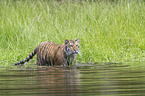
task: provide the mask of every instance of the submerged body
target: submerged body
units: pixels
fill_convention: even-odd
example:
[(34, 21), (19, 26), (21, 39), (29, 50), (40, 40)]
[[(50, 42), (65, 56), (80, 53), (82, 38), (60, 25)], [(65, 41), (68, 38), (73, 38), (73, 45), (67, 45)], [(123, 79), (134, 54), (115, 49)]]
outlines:
[(23, 60), (16, 63), (13, 65), (25, 64), (23, 63), (27, 62), (31, 59), (32, 59), (35, 54), (37, 55), (37, 60), (36, 64), (39, 65), (50, 65), (48, 66), (54, 65), (52, 66), (58, 65), (69, 66), (71, 62), (72, 63), (75, 63), (76, 58), (76, 54), (77, 55), (79, 51), (79, 47), (78, 42), (79, 44), (79, 39), (75, 40), (65, 40), (65, 42), (61, 45), (51, 42), (48, 41), (44, 42), (43, 42), (35, 48), (33, 52), (31, 53), (30, 54), (28, 57)]

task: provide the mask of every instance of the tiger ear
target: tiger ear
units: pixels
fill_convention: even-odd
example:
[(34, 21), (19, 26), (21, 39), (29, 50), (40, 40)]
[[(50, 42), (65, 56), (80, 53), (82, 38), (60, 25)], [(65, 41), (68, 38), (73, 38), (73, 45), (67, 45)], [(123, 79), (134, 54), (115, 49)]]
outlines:
[(79, 42), (79, 38), (74, 41)]
[(65, 45), (69, 43), (69, 41), (67, 40), (65, 40)]

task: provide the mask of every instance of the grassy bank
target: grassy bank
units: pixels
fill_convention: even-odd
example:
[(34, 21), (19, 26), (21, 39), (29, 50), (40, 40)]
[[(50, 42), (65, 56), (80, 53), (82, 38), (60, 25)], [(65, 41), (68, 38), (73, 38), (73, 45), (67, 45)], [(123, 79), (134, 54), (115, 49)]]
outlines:
[[(77, 62), (118, 62), (141, 61), (145, 60), (145, 10), (144, 2), (140, 0), (140, 1), (135, 0), (133, 1), (129, 0), (120, 2), (107, 2), (103, 1), (95, 2), (62, 2), (64, 3), (56, 2), (48, 2), (40, 0), (33, 0), (35, 1), (27, 0), (14, 0), (16, 1), (8, 0), (1, 0), (0, 3), (0, 58), (1, 56), (0, 64), (6, 65), (6, 66), (23, 59), (39, 44), (44, 41), (52, 41), (59, 44), (63, 43), (65, 39), (75, 39), (80, 38), (80, 46), (81, 56), (77, 55)], [(35, 62), (35, 58), (31, 62)]]

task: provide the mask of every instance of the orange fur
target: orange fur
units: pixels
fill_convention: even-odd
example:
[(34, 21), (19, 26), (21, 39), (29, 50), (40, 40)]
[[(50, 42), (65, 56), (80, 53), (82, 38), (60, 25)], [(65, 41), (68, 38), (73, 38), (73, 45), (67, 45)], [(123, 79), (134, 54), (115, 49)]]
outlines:
[(23, 60), (19, 62), (14, 64), (15, 65), (24, 64), (24, 63), (29, 61), (36, 53), (37, 55), (37, 65), (46, 65), (50, 66), (53, 65), (53, 66), (57, 65), (61, 66), (60, 65), (66, 66), (70, 64), (71, 63), (75, 63), (76, 55), (79, 51), (79, 44), (78, 46), (79, 39), (75, 40), (65, 40), (65, 42), (61, 45), (51, 42), (47, 41), (43, 42), (35, 48), (35, 49), (28, 57)]

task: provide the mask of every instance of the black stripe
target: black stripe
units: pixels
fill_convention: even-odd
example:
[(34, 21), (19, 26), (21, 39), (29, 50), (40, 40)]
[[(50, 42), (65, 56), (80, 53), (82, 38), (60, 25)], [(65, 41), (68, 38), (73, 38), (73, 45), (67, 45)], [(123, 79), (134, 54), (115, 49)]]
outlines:
[(44, 55), (46, 52), (47, 47), (46, 49), (47, 45), (44, 45), (43, 48), (45, 50), (42, 50), (42, 55), (41, 53), (43, 63), (46, 64), (47, 64), (46, 61), (47, 61), (45, 57), (46, 55), (44, 57)]
[(27, 62), (31, 59), (29, 58), (25, 60), (27, 61), (25, 62)]
[(32, 59), (34, 57), (30, 55), (29, 54), (29, 59)]
[(20, 61), (20, 64), (24, 64), (24, 61)]
[[(60, 46), (58, 46), (58, 49), (56, 51), (55, 50), (54, 57), (57, 61), (58, 58), (56, 58), (56, 54), (57, 54), (59, 49), (60, 49)], [(53, 58), (52, 64), (53, 62), (53, 67), (55, 64), (54, 60)]]

